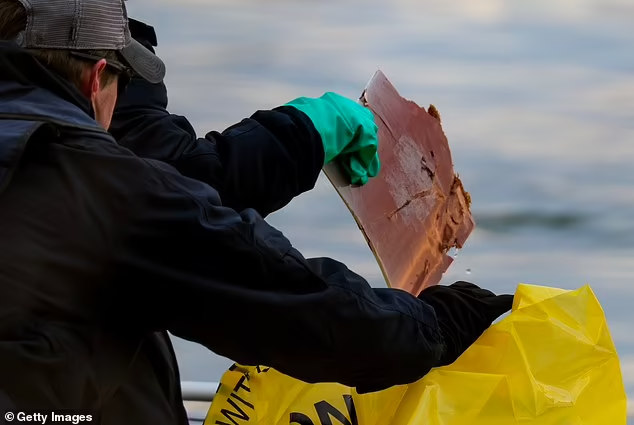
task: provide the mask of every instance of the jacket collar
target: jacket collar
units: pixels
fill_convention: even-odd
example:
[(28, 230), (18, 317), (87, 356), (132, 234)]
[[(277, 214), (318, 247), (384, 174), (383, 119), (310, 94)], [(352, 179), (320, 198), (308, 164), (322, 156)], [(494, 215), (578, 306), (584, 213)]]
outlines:
[(18, 116), (31, 117), (39, 117), (46, 121), (54, 122), (64, 125), (103, 130), (93, 118), (90, 103), (86, 97), (82, 95), (74, 85), (46, 67), (27, 50), (20, 48), (12, 42), (0, 41), (0, 112), (5, 118)]

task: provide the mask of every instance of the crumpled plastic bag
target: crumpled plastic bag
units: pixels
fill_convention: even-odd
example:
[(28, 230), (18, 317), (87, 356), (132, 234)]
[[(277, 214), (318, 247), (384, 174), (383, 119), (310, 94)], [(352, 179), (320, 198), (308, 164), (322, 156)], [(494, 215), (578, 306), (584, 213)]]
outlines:
[(497, 425), (521, 424), (558, 425), (626, 425), (627, 401), (618, 356), (609, 331), (603, 310), (589, 286), (572, 291), (521, 284), (516, 293), (512, 313), (487, 330), (454, 364), (433, 370), (417, 383), (359, 396), (354, 389), (337, 384), (307, 384), (265, 367), (246, 367), (234, 365), (223, 377), (215, 399), (205, 421), (205, 425), (269, 424), (274, 425)]

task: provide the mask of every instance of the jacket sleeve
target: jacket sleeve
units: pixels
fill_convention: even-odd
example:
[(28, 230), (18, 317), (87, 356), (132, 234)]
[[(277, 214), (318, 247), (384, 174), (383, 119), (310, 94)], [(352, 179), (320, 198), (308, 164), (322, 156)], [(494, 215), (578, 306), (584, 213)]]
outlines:
[(338, 382), (367, 392), (417, 381), (438, 363), (444, 348), (434, 310), (427, 304), (406, 292), (394, 289), (374, 289), (362, 278), (337, 261), (327, 258), (305, 259), (280, 232), (269, 225), (253, 210), (236, 211), (219, 205), (216, 191), (200, 182), (183, 177), (163, 164), (152, 164), (161, 170), (145, 180), (153, 183), (127, 232), (128, 236), (116, 251), (114, 287), (108, 308), (125, 327), (137, 326), (143, 333), (166, 329), (176, 336), (202, 344), (216, 353), (246, 365), (265, 365), (307, 382)]
[(268, 111), (259, 111), (222, 132), (211, 131), (203, 138), (198, 138), (192, 126), (185, 117), (171, 114), (167, 111), (167, 91), (164, 84), (151, 84), (135, 78), (117, 104), (110, 131), (120, 144), (130, 149), (138, 156), (163, 161), (173, 166), (184, 175), (204, 182), (217, 189), (226, 205), (238, 210), (251, 207), (265, 216), (285, 206), (295, 197), (314, 188), (324, 162), (324, 152), (321, 137), (308, 117), (298, 110), (290, 106), (284, 106)]

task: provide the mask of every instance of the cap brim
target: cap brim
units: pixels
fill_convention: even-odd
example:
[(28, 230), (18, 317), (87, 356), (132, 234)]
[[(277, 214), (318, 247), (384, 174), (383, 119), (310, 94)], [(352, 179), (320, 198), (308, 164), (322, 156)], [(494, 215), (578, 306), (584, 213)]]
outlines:
[(142, 78), (153, 84), (162, 82), (165, 76), (166, 70), (165, 65), (161, 59), (134, 39), (132, 39), (130, 44), (121, 50), (119, 51), (133, 72)]

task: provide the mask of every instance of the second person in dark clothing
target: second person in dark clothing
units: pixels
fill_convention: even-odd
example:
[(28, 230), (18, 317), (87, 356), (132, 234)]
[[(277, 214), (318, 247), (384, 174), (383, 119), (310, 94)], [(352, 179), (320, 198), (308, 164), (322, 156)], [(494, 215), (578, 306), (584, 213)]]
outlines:
[[(209, 183), (220, 192), (225, 205), (235, 209), (253, 208), (264, 217), (288, 204), (293, 198), (313, 188), (324, 163), (336, 158), (323, 152), (329, 147), (323, 145), (323, 137), (315, 133), (312, 122), (282, 118), (281, 112), (292, 112), (287, 106), (270, 111), (260, 111), (223, 132), (210, 132), (203, 138), (197, 138), (194, 129), (185, 117), (167, 112), (167, 90), (164, 83), (153, 84), (136, 77), (119, 98), (110, 130), (120, 143), (139, 155), (163, 161), (172, 165), (185, 175)], [(448, 287), (441, 286), (427, 290), (418, 297), (433, 306), (446, 339), (445, 352), (441, 364), (450, 364), (483, 332), (482, 323), (489, 323), (511, 307), (512, 296), (495, 297), (493, 293), (466, 282), (458, 282)], [(132, 36), (154, 54), (158, 41), (154, 28), (137, 20), (130, 19)], [(350, 122), (345, 115), (332, 114), (333, 127), (339, 121)], [(366, 133), (376, 132), (376, 127), (368, 121)], [(372, 385), (358, 389), (363, 392), (373, 389)], [(356, 153), (352, 148), (346, 152)]]

